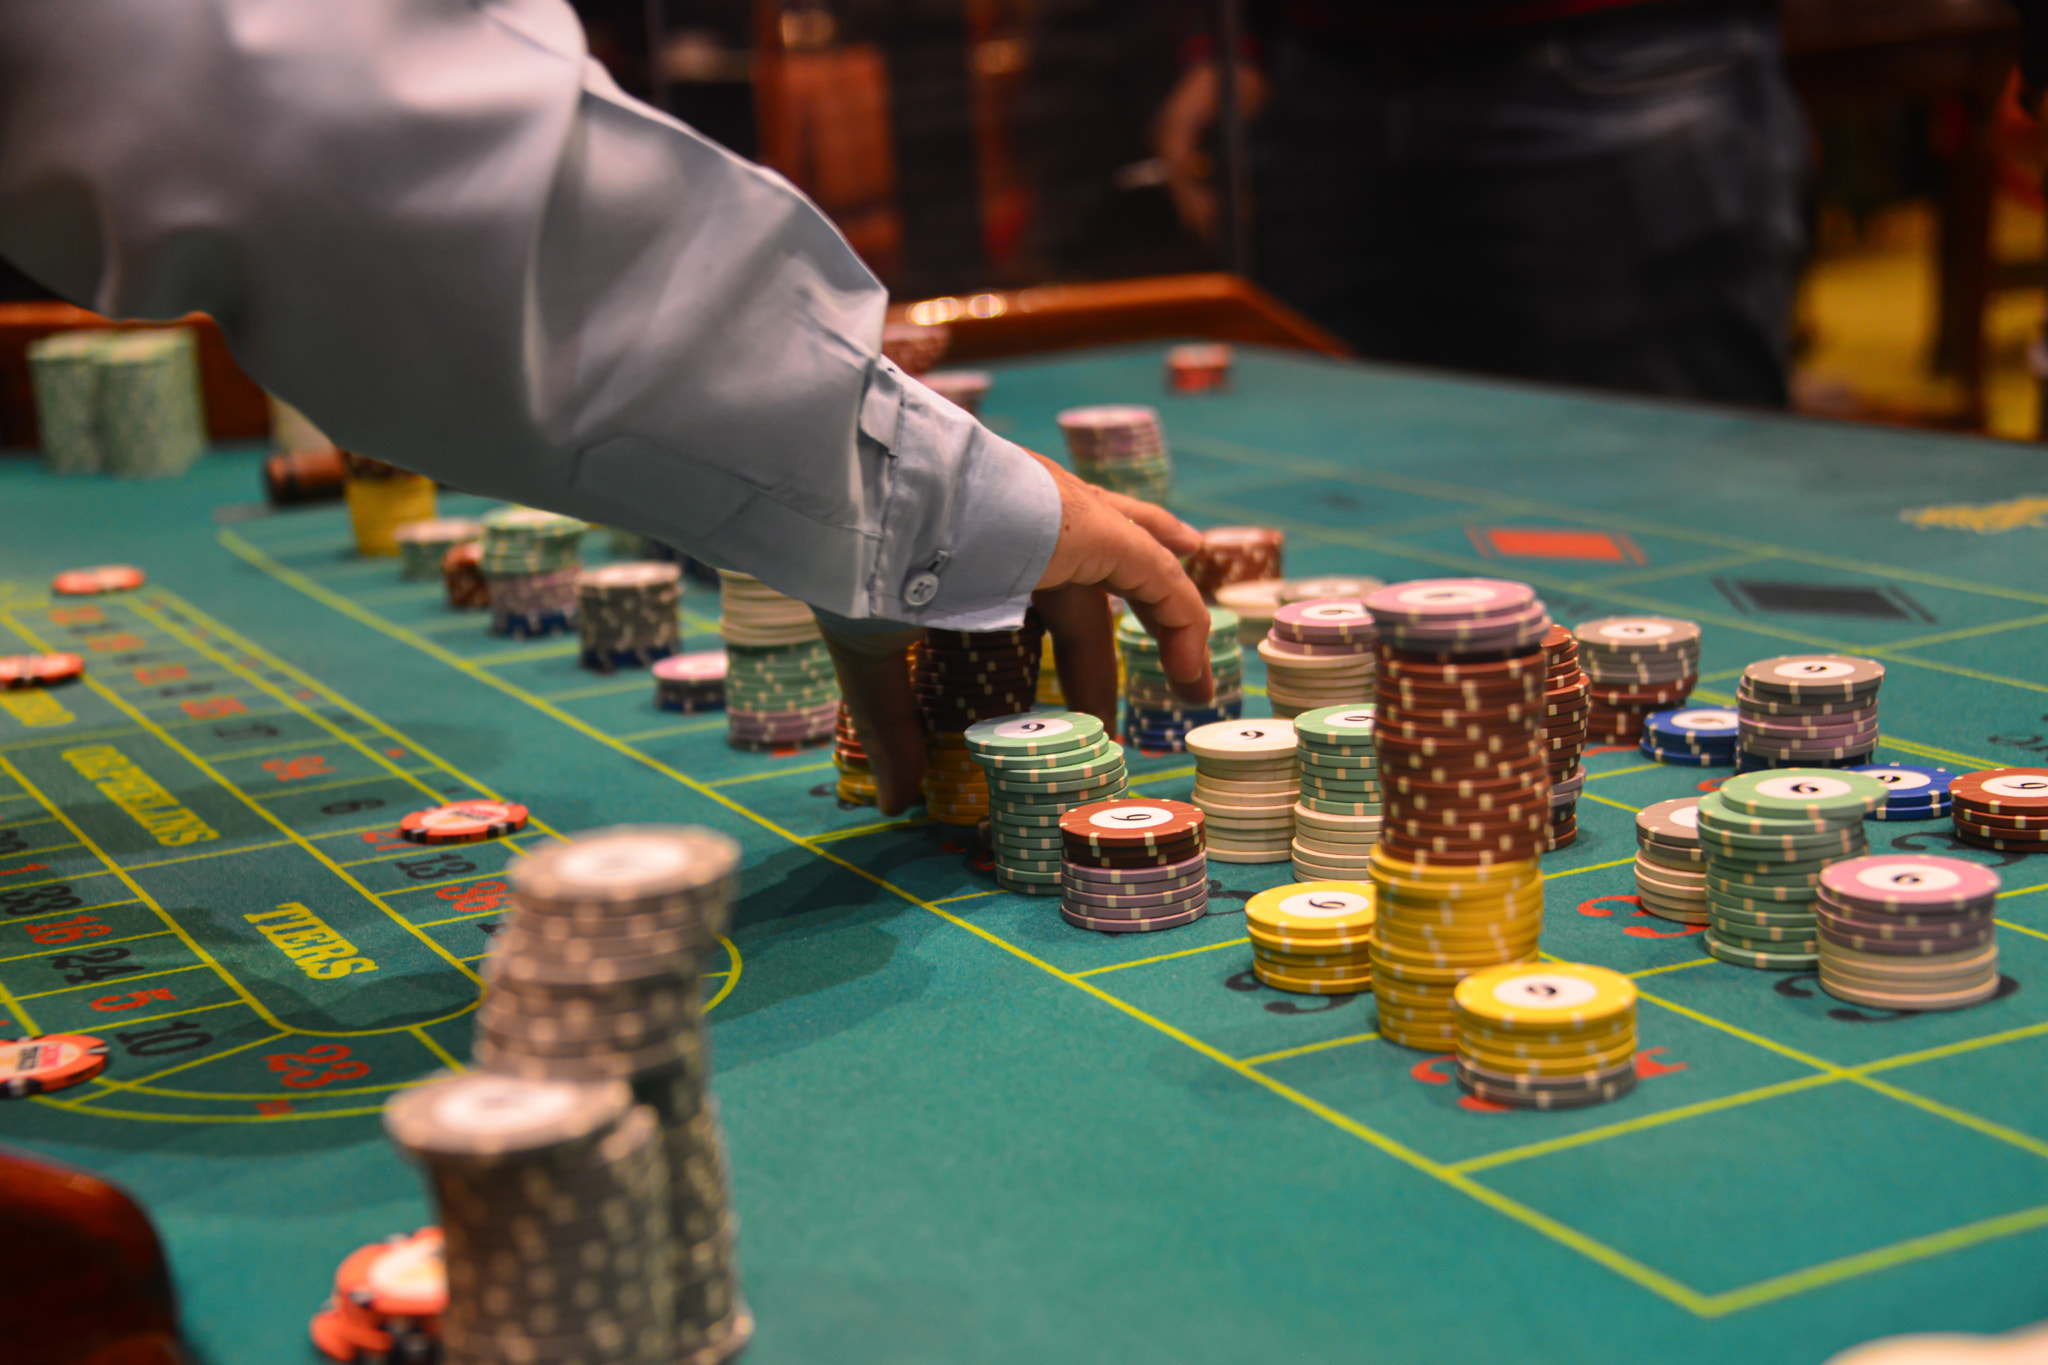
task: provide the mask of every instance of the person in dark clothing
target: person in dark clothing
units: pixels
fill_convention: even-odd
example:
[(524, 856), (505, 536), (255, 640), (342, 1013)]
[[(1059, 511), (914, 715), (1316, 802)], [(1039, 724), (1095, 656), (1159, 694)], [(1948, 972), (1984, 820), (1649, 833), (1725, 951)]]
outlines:
[[(1804, 251), (1805, 121), (1786, 80), (1771, 7), (1731, 0), (1289, 0), (1253, 8), (1240, 91), (1257, 120), (1254, 171), (1259, 281), (1370, 357), (1694, 399), (1781, 406), (1787, 402), (1791, 306)], [(1156, 134), (1185, 217), (1199, 227), (1214, 213), (1200, 183), (1201, 141), (1216, 107), (1213, 65), (1195, 63), (1163, 110)]]

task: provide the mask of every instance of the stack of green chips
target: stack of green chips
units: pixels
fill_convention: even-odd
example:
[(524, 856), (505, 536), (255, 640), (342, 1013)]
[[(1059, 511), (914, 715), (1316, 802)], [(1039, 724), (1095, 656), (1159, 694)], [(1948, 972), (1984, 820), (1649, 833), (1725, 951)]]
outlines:
[(1864, 817), (1884, 804), (1889, 788), (1874, 777), (1855, 772), (1793, 768), (1755, 772), (1736, 777), (1698, 800), (1698, 836), (1703, 852), (1709, 923), (1704, 946), (1717, 959), (1749, 967), (1784, 970), (1814, 970), (1818, 962), (1816, 907), (1820, 874), (1827, 864), (1866, 853)]
[(580, 540), (588, 525), (579, 519), (533, 508), (510, 506), (494, 509), (482, 517), (482, 571), (489, 576), (511, 576), (546, 573), (580, 566)]
[(769, 749), (815, 744), (834, 738), (839, 714), (839, 693), (832, 660), (810, 608), (746, 574), (721, 569), (720, 632), (726, 643), (727, 667), (725, 682), (729, 745), (744, 749)]
[(1115, 637), (1124, 667), (1124, 742), (1151, 752), (1184, 752), (1186, 731), (1208, 724), (1239, 718), (1243, 712), (1243, 651), (1237, 637), (1239, 617), (1225, 608), (1211, 606), (1208, 642), (1215, 691), (1210, 703), (1196, 706), (1183, 703), (1174, 694), (1159, 655), (1158, 644), (1129, 612), (1118, 620)]
[(157, 477), (184, 473), (205, 449), (207, 440), (194, 334), (188, 328), (125, 331), (77, 330), (42, 338), (28, 347), (45, 460), (54, 471), (67, 474), (101, 471), (127, 477)]
[(207, 440), (194, 335), (188, 328), (115, 333), (98, 348), (100, 375), (98, 398), (100, 445), (104, 470), (127, 477), (160, 477), (184, 473), (205, 450)]
[(1376, 709), (1371, 704), (1317, 708), (1294, 717), (1300, 792), (1295, 810), (1295, 835), (1292, 847), (1296, 876), (1302, 880), (1368, 880), (1369, 855), (1382, 830), (1382, 808), (1375, 748)]
[(401, 524), (394, 533), (401, 559), (400, 579), (439, 582), (442, 578), (442, 563), (448, 551), (459, 545), (478, 540), (482, 533), (480, 522), (465, 518), (436, 518)]
[(1031, 895), (1061, 895), (1063, 839), (1059, 816), (1078, 806), (1122, 797), (1128, 784), (1123, 752), (1096, 717), (1080, 712), (1050, 711), (994, 718), (974, 724), (964, 734), (969, 753), (985, 772), (989, 789), (990, 835), (998, 884), (1007, 890)]
[(27, 348), (44, 460), (53, 471), (62, 474), (96, 473), (103, 463), (98, 421), (100, 381), (99, 352), (113, 333), (102, 330), (80, 330), (53, 334), (31, 343)]

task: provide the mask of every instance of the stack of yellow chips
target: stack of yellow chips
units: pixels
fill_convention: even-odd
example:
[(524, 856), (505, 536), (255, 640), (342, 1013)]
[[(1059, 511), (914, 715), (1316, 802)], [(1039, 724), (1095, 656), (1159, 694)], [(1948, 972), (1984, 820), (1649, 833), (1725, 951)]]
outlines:
[(837, 796), (840, 801), (858, 804), (876, 804), (877, 789), (871, 765), (862, 742), (855, 729), (846, 705), (841, 702), (835, 731), (834, 764), (840, 774), (837, 781)]
[(1262, 983), (1278, 990), (1317, 995), (1355, 994), (1373, 988), (1371, 950), (1376, 919), (1376, 894), (1372, 883), (1353, 881), (1319, 881), (1283, 885), (1256, 894), (1247, 904), (1247, 929), (1253, 948), (1253, 972)]
[[(1035, 700), (1042, 706), (1064, 707), (1064, 696), (1058, 678), (1052, 636), (1047, 634), (1041, 643), (1041, 664)], [(1121, 672), (1118, 683), (1121, 688)]]
[(1542, 876), (1534, 860), (1479, 866), (1422, 866), (1388, 855), (1385, 844), (1375, 844), (1370, 853), (1371, 878), (1378, 889), (1379, 920), (1373, 948), (1373, 986), (1378, 1002), (1379, 1032), (1399, 1045), (1434, 1051), (1449, 1051), (1457, 1038), (1453, 991), (1464, 977), (1488, 967), (1535, 960), (1542, 919)]
[(944, 824), (974, 826), (989, 817), (989, 794), (985, 775), (972, 758), (962, 732), (930, 734), (927, 739), (927, 762), (923, 785), (929, 818)]
[(1628, 977), (1604, 968), (1568, 963), (1514, 963), (1471, 974), (1456, 989), (1458, 1083), (1476, 1097), (1500, 1104), (1543, 1109), (1582, 1107), (1620, 1098), (1636, 1086), (1636, 990)]

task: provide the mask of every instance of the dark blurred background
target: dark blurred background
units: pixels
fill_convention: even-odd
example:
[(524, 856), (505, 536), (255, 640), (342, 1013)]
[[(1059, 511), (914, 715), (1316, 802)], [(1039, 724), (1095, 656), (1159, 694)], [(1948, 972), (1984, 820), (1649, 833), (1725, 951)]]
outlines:
[[(1161, 159), (1160, 119), (1190, 69), (1214, 56), (1212, 0), (576, 0), (596, 53), (623, 84), (741, 154), (781, 169), (833, 217), (899, 300), (1222, 268), (1228, 245), (1190, 204), (1189, 170), (1214, 172), (1223, 151), (1212, 129), (1203, 134), (1193, 162)], [(2044, 312), (2041, 135), (2015, 95), (2020, 22), (2008, 0), (1786, 0), (1761, 7), (1777, 26), (1806, 126), (1796, 134), (1811, 165), (1802, 209), (1808, 246), (1797, 294), (1792, 402), (1803, 410), (2033, 437), (2041, 405), (2027, 354)], [(1249, 0), (1243, 60), (1256, 70), (1272, 5)], [(36, 298), (37, 288), (0, 263), (0, 298)], [(1253, 235), (1261, 229), (1257, 202), (1247, 209)]]

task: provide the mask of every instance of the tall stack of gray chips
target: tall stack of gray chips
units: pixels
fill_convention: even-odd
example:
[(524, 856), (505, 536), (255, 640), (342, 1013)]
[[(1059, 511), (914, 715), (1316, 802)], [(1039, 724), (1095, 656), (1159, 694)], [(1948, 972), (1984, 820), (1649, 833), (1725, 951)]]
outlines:
[[(563, 1310), (541, 1322), (528, 1310), (498, 1312), (485, 1302), (517, 1305), (504, 1284), (554, 1280), (562, 1247), (544, 1251), (538, 1272), (514, 1255), (499, 1255), (481, 1280), (465, 1265), (449, 1220), (483, 1215), (452, 1183), (436, 1178), (448, 1240), (450, 1304), (445, 1337), (451, 1359), (514, 1365), (557, 1357), (622, 1365), (722, 1365), (746, 1347), (754, 1325), (738, 1289), (729, 1171), (714, 1101), (699, 979), (704, 959), (725, 929), (739, 848), (727, 837), (695, 827), (620, 826), (542, 847), (514, 865), (514, 909), (493, 940), (474, 1048), (476, 1061), (504, 1086), (614, 1088), (652, 1121), (661, 1158), (661, 1233), (647, 1262), (590, 1252), (607, 1267), (591, 1281), (579, 1339), (556, 1330), (572, 1315)], [(535, 1245), (588, 1234), (594, 1247), (608, 1238), (631, 1251), (635, 1227), (622, 1204), (601, 1229), (566, 1201), (561, 1211), (578, 1226)], [(387, 1127), (410, 1150), (422, 1149), (398, 1130), (396, 1099), (387, 1109)], [(606, 1129), (615, 1145), (627, 1126), (620, 1120)], [(471, 1239), (508, 1237), (469, 1226)]]

